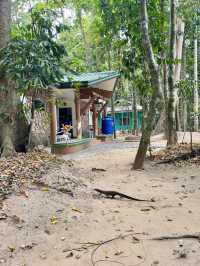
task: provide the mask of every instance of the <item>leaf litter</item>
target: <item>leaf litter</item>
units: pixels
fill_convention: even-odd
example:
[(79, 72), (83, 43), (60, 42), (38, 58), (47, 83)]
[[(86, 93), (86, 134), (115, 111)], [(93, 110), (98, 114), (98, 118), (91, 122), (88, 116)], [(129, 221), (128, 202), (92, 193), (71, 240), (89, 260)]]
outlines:
[(193, 144), (193, 149), (191, 152), (191, 145), (189, 144), (179, 144), (159, 150), (154, 152), (151, 158), (153, 161), (159, 164), (166, 163), (173, 163), (178, 166), (182, 166), (184, 164), (195, 164), (200, 165), (200, 145), (198, 144)]
[[(36, 186), (41, 184), (40, 188), (43, 192), (47, 192), (51, 189), (51, 185), (42, 181), (45, 176), (50, 172), (54, 172), (58, 177), (61, 167), (67, 167), (72, 170), (73, 162), (69, 161), (65, 161), (56, 157), (56, 156), (49, 153), (43, 150), (35, 150), (28, 153), (19, 153), (12, 157), (4, 158), (0, 158), (0, 209), (2, 206), (2, 202), (6, 197), (12, 193), (18, 193), (23, 196), (28, 198), (28, 194), (25, 190), (29, 184), (36, 185)], [(64, 170), (65, 174), (64, 178), (66, 183), (73, 183), (73, 188), (79, 185), (76, 181), (77, 181), (72, 175), (68, 178), (68, 172)], [(69, 191), (69, 189), (64, 189), (61, 183), (62, 190), (59, 186), (57, 190), (64, 193)], [(52, 188), (56, 189), (55, 186)], [(56, 185), (60, 184), (55, 184)]]

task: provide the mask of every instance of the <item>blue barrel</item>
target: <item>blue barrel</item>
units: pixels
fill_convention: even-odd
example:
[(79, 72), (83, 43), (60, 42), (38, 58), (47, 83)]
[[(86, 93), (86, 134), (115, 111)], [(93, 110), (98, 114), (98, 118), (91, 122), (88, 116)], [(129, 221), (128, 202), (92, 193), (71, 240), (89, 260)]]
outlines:
[(102, 134), (107, 135), (112, 135), (113, 133), (113, 121), (112, 117), (106, 117), (102, 118)]

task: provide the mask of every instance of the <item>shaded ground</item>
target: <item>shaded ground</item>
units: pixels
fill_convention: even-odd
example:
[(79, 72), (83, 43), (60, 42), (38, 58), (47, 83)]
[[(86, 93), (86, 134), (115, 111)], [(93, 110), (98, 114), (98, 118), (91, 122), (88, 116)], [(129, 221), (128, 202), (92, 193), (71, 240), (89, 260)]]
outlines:
[[(200, 244), (198, 240), (190, 239), (186, 240), (152, 241), (151, 238), (166, 235), (196, 233), (200, 232), (199, 226), (200, 214), (199, 205), (200, 191), (199, 167), (191, 165), (186, 165), (180, 168), (173, 165), (161, 165), (157, 166), (153, 163), (147, 161), (144, 171), (132, 171), (131, 166), (136, 150), (135, 143), (119, 143), (102, 144), (80, 153), (65, 165), (64, 163), (60, 170), (51, 170), (47, 175), (43, 177), (41, 185), (29, 184), (25, 195), (12, 195), (5, 201), (2, 212), (8, 216), (0, 220), (0, 264), (8, 266), (88, 266), (92, 265), (101, 266), (123, 265), (128, 266), (142, 265), (147, 266), (159, 265), (164, 266), (190, 266), (200, 265)], [(122, 199), (109, 199), (101, 197), (94, 192), (93, 188), (99, 188), (107, 190), (116, 190), (138, 198), (149, 199), (153, 197), (156, 202), (138, 202)], [(125, 236), (101, 246), (94, 252), (95, 246), (88, 248), (86, 243), (99, 243), (119, 236)], [(57, 188), (64, 187), (73, 190), (73, 196), (51, 188), (52, 186)], [(94, 167), (106, 169), (106, 171), (91, 171)]]

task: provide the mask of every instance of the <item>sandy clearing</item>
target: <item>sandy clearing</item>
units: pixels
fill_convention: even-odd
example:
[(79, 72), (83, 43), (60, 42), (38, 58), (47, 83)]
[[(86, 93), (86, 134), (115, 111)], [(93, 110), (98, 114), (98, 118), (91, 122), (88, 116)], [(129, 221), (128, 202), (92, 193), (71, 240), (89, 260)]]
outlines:
[[(104, 241), (120, 235), (131, 234), (141, 240), (137, 244), (131, 236), (111, 242), (99, 248), (95, 254), (94, 260), (104, 260), (96, 264), (96, 266), (107, 266), (118, 265), (133, 266), (138, 265), (149, 266), (153, 265), (170, 266), (190, 266), (200, 265), (200, 244), (197, 240), (169, 241), (158, 242), (149, 240), (153, 237), (178, 233), (193, 233), (200, 232), (200, 211), (199, 207), (200, 197), (200, 183), (199, 168), (195, 166), (187, 166), (180, 168), (164, 165), (158, 167), (147, 162), (144, 171), (132, 171), (131, 166), (136, 149), (128, 146), (123, 148), (119, 146), (95, 153), (78, 157), (74, 162), (74, 166), (62, 169), (66, 177), (73, 176), (85, 183), (87, 187), (81, 186), (76, 189), (74, 197), (52, 190), (46, 191), (31, 188), (27, 189), (28, 197), (14, 195), (5, 201), (3, 211), (9, 215), (8, 219), (0, 221), (0, 257), (1, 265), (10, 266), (92, 266), (91, 259), (92, 248), (82, 251), (73, 251), (73, 256), (69, 257), (69, 252), (63, 252), (69, 249), (82, 246), (81, 242), (93, 242)], [(156, 203), (136, 202), (127, 200), (107, 199), (96, 196), (93, 191), (95, 187), (109, 190), (114, 189), (135, 197), (148, 199), (155, 197)], [(104, 168), (107, 172), (92, 172), (91, 167)], [(55, 173), (51, 172), (45, 179), (51, 181), (55, 178)], [(55, 215), (58, 222), (52, 226), (50, 219)], [(35, 243), (31, 249), (22, 250), (23, 245), (30, 245)], [(17, 249), (12, 253), (8, 251), (8, 246), (13, 246)], [(186, 254), (186, 258), (178, 258), (181, 252)], [(20, 220), (13, 219), (13, 215), (18, 216)], [(73, 211), (74, 207), (82, 212)]]

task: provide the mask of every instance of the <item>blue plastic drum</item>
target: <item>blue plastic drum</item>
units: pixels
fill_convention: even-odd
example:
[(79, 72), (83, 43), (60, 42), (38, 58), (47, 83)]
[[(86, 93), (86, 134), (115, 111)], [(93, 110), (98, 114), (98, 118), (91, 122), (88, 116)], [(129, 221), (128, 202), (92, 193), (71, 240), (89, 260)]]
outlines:
[(104, 117), (102, 120), (102, 134), (107, 135), (112, 135), (113, 133), (113, 121), (112, 117)]

